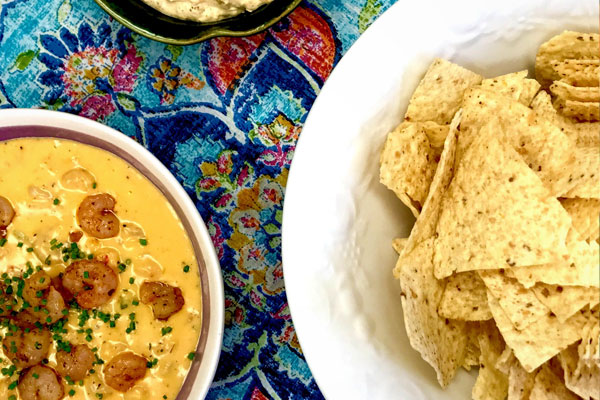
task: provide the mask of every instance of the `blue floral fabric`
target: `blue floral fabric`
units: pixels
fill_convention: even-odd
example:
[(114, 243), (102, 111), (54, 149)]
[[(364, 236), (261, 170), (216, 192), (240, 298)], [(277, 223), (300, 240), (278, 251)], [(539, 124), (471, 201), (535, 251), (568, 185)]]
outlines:
[(392, 0), (305, 1), (291, 14), (266, 32), (244, 38), (218, 38), (196, 45), (184, 47), (160, 44), (139, 36), (110, 19), (92, 0), (48, 0), (42, 3), (32, 0), (0, 0), (0, 108), (45, 108), (77, 114), (105, 123), (146, 146), (172, 171), (194, 201), (207, 225), (221, 263), (225, 287), (226, 322), (220, 362), (208, 399), (318, 399), (322, 396), (303, 357), (287, 304), (281, 261), (281, 221), (286, 182), (296, 143), (309, 110), (329, 74), (344, 53), (375, 18), (391, 5)]

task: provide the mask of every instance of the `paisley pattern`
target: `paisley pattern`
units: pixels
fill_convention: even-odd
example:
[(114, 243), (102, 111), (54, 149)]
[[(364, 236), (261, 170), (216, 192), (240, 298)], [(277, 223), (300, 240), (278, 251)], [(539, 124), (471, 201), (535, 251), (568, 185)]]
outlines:
[(322, 399), (321, 394), (304, 358), (294, 329), (286, 299), (281, 257), (281, 221), (287, 176), (303, 123), (321, 87), (342, 55), (375, 18), (392, 4), (392, 0), (365, 0), (304, 2), (291, 14), (266, 32), (244, 38), (217, 38), (198, 45), (183, 47), (160, 44), (138, 36), (109, 18), (91, 1), (47, 0), (42, 8), (35, 0), (0, 0), (0, 107), (40, 107), (74, 113), (108, 124), (146, 146), (173, 172), (195, 202), (207, 225), (222, 266), (226, 297), (226, 320), (221, 359), (208, 399)]

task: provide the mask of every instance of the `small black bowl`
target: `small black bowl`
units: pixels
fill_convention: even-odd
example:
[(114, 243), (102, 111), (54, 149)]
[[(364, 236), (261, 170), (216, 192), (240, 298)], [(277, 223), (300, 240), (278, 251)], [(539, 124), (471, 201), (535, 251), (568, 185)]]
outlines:
[(218, 36), (249, 36), (260, 32), (268, 28), (290, 13), (302, 0), (274, 0), (270, 3), (262, 6), (253, 12), (241, 14), (237, 16), (214, 22), (204, 23), (177, 19), (163, 14), (146, 4), (141, 0), (95, 0), (97, 4), (115, 19), (132, 30), (148, 38), (165, 43), (179, 45), (187, 45), (197, 43)]

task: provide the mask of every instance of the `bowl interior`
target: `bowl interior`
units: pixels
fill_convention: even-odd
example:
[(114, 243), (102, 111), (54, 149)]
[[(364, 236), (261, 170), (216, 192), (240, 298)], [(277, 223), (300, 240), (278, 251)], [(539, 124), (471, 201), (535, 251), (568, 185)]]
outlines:
[(139, 0), (95, 0), (104, 10), (121, 23), (136, 32), (151, 39), (165, 43), (183, 45), (196, 43), (217, 36), (246, 36), (254, 34), (266, 29), (288, 14), (299, 4), (301, 0), (276, 0), (250, 13), (244, 13), (237, 16), (220, 21), (208, 23), (202, 23), (177, 19), (163, 14)]
[[(108, 151), (129, 163), (149, 180), (165, 197), (173, 207), (191, 241), (198, 264), (201, 283), (202, 297), (202, 326), (196, 350), (196, 356), (176, 400), (193, 399), (189, 395), (199, 389), (194, 388), (204, 356), (207, 352), (207, 344), (211, 327), (211, 311), (216, 307), (223, 307), (220, 305), (210, 303), (216, 299), (211, 298), (207, 260), (202, 247), (206, 239), (199, 236), (195, 219), (196, 215), (190, 215), (190, 211), (185, 209), (185, 205), (182, 201), (182, 193), (187, 196), (177, 183), (169, 180), (151, 165), (154, 160), (150, 160), (141, 153), (137, 154), (124, 148), (107, 137), (101, 137), (80, 131), (39, 125), (16, 126), (0, 127), (0, 141), (28, 137), (45, 137), (65, 139), (89, 145)], [(213, 378), (211, 374), (207, 383)]]

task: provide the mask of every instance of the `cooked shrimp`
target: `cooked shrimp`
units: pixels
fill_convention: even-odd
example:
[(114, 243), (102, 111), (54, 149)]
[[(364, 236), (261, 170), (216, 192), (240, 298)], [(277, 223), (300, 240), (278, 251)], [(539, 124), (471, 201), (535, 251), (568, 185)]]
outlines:
[(147, 361), (145, 358), (130, 352), (125, 352), (117, 355), (110, 360), (104, 368), (104, 373), (106, 384), (118, 391), (125, 392), (135, 385), (137, 381), (141, 379), (145, 376), (147, 367)]
[(111, 195), (104, 193), (85, 197), (81, 203), (77, 211), (77, 221), (82, 230), (89, 235), (101, 239), (114, 237), (119, 234), (119, 218), (113, 213), (116, 201)]
[(5, 354), (13, 363), (18, 368), (24, 368), (32, 366), (41, 362), (48, 354), (51, 343), (51, 334), (46, 330), (33, 329), (26, 332), (22, 331), (13, 332), (11, 336), (7, 335), (3, 340), (3, 346)]
[(84, 379), (91, 368), (92, 368), (94, 360), (94, 355), (88, 346), (81, 344), (71, 347), (70, 353), (61, 350), (56, 353), (57, 372), (63, 377), (68, 377), (74, 381), (78, 381)]
[(9, 200), (2, 196), (0, 196), (0, 237), (6, 237), (6, 228), (12, 221), (14, 217), (15, 213), (13, 208)]
[(23, 289), (23, 298), (33, 307), (40, 307), (39, 311), (30, 311), (31, 314), (36, 317), (38, 321), (50, 324), (55, 322), (64, 317), (63, 312), (66, 309), (65, 302), (60, 292), (56, 290), (52, 284), (52, 279), (43, 271), (38, 271), (25, 280), (25, 285)]
[(22, 400), (61, 400), (64, 396), (64, 389), (62, 384), (60, 378), (52, 368), (41, 365), (36, 365), (26, 371), (22, 374), (17, 387), (20, 396)]
[(100, 261), (86, 259), (77, 261), (68, 266), (62, 278), (62, 284), (75, 298), (77, 302), (82, 308), (89, 309), (98, 307), (108, 302), (117, 289), (119, 281), (118, 276), (113, 269)]
[(145, 281), (140, 288), (140, 299), (143, 303), (152, 307), (153, 312), (155, 319), (164, 320), (168, 319), (170, 316), (181, 310), (185, 302), (181, 290), (177, 287), (158, 281)]

